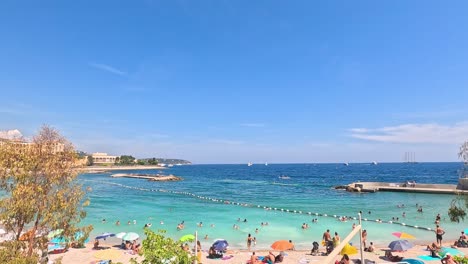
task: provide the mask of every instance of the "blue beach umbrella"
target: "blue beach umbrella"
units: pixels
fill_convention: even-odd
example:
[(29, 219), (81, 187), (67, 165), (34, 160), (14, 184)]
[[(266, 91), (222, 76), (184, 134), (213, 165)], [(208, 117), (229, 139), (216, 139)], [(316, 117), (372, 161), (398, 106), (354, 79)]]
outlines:
[(219, 239), (214, 242), (212, 246), (213, 246), (215, 250), (219, 251), (223, 251), (227, 249), (228, 245), (229, 245), (227, 241), (223, 239)]
[(104, 233), (100, 235), (95, 238), (96, 239), (106, 239), (108, 237), (112, 237), (116, 235), (112, 233)]
[(388, 247), (389, 247), (391, 251), (405, 251), (413, 247), (413, 244), (406, 240), (397, 240), (391, 242)]

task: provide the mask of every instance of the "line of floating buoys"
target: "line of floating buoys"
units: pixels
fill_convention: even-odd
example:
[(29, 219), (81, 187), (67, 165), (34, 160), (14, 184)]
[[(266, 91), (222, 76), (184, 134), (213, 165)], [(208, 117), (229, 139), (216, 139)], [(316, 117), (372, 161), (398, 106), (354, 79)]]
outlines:
[[(274, 208), (266, 206), (256, 205), (247, 203), (231, 202), (227, 200), (218, 199), (204, 196), (197, 195), (189, 192), (185, 192), (173, 191), (162, 189), (149, 189), (125, 185), (118, 183), (109, 182), (96, 180), (85, 180), (83, 181), (99, 182), (105, 184), (113, 185), (125, 188), (151, 192), (171, 193), (174, 194), (190, 196), (195, 197), (199, 199), (206, 200), (218, 203), (222, 203), (226, 204), (242, 206), (262, 208), (265, 210), (272, 210), (284, 212), (293, 213), (303, 214), (303, 211), (278, 208)], [(431, 228), (414, 225), (409, 225), (402, 222), (387, 221), (383, 221), (379, 219), (372, 220), (372, 219), (363, 218), (362, 221), (373, 221), (378, 223), (382, 223), (395, 224), (407, 227), (430, 231), (434, 230)], [(331, 215), (323, 214), (315, 212), (315, 213), (310, 212), (304, 213), (304, 214), (311, 215), (329, 217), (338, 218), (342, 217), (335, 214)], [(352, 220), (357, 220), (357, 217), (351, 217)]]

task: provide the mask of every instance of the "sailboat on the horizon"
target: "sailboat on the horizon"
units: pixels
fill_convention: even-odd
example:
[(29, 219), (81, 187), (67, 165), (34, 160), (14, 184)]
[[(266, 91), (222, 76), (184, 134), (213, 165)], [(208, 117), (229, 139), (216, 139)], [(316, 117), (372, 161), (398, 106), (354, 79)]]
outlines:
[(252, 162), (248, 162), (248, 164), (247, 164), (249, 167), (253, 165), (253, 163)]

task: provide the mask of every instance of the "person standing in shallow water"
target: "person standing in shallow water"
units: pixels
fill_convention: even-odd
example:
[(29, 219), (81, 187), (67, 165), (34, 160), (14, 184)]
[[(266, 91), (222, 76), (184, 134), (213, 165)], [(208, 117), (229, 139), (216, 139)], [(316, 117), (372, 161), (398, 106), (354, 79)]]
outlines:
[(445, 232), (438, 224), (436, 227), (435, 233), (436, 231), (436, 237), (437, 243), (439, 246), (440, 248), (442, 245), (442, 237), (445, 233)]
[(250, 233), (249, 232), (247, 239), (247, 247), (250, 252), (251, 246), (253, 239)]
[(362, 243), (364, 248), (366, 248), (367, 235), (367, 231), (365, 230), (363, 230), (362, 235)]

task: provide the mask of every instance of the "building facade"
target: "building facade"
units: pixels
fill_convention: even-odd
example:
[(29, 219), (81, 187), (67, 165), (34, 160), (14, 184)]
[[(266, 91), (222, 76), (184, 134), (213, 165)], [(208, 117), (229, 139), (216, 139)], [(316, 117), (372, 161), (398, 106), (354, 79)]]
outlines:
[(113, 164), (115, 163), (118, 156), (111, 156), (106, 153), (93, 153), (92, 156), (94, 165), (95, 164)]

